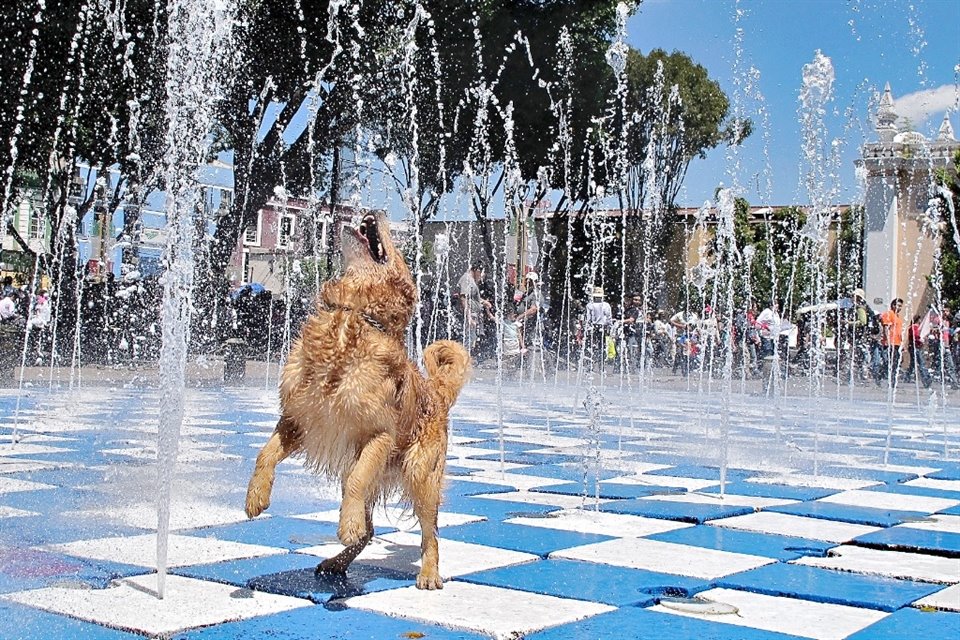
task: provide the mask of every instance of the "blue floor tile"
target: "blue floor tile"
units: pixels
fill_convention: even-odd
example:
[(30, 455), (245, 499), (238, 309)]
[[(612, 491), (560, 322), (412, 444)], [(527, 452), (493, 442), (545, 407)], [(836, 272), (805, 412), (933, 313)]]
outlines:
[[(501, 443), (498, 439), (488, 439), (475, 442), (466, 445), (472, 448), (486, 449), (494, 453), (499, 457), (499, 453), (502, 448), (505, 453), (516, 453), (529, 450), (537, 447), (528, 443), (516, 440), (506, 439)], [(477, 458), (479, 456), (469, 455), (469, 459)], [(490, 454), (479, 454), (483, 456)]]
[(499, 522), (478, 522), (465, 525), (444, 528), (441, 532), (443, 539), (456, 540), (545, 556), (553, 551), (610, 540), (611, 536), (575, 532)]
[(950, 480), (960, 480), (960, 464), (954, 463), (948, 463), (943, 461), (939, 461), (935, 464), (941, 468), (938, 471), (926, 474), (927, 477), (935, 479)]
[[(667, 476), (691, 478), (715, 481), (719, 483), (720, 471), (719, 467), (713, 467), (688, 464), (683, 464), (664, 469), (659, 469), (646, 472), (646, 475), (662, 475)], [(728, 482), (743, 480), (749, 477), (756, 475), (755, 472), (735, 469), (727, 469), (727, 473), (726, 477)]]
[(144, 574), (150, 572), (143, 567), (75, 557), (39, 550), (24, 548), (0, 547), (0, 593), (8, 593), (66, 583), (82, 584), (94, 588), (104, 588), (114, 579)]
[(688, 597), (711, 586), (709, 582), (689, 577), (590, 563), (558, 559), (549, 559), (461, 576), (456, 579), (468, 582), (516, 589), (560, 597), (600, 602), (616, 606), (634, 605), (647, 606), (654, 603), (656, 596), (667, 595), (681, 597)]
[[(808, 487), (760, 483), (743, 481), (727, 483), (725, 490), (725, 494), (804, 501), (814, 500), (836, 494), (838, 490)], [(720, 486), (704, 488), (700, 491), (707, 493), (720, 493)]]
[[(476, 497), (455, 497), (446, 500), (443, 508), (447, 511), (484, 517), (490, 521), (501, 521), (515, 517), (539, 517), (550, 512), (558, 511), (559, 507), (554, 506)], [(445, 527), (441, 532), (446, 531)]]
[(145, 530), (95, 519), (65, 517), (61, 514), (30, 516), (5, 519), (0, 526), (0, 545), (17, 546), (36, 546), (72, 542), (85, 539), (144, 534)]
[(600, 505), (601, 511), (695, 523), (699, 524), (710, 520), (753, 513), (753, 507), (680, 502), (676, 501), (638, 500), (624, 500)]
[(11, 493), (0, 496), (0, 504), (11, 507), (46, 514), (88, 510), (97, 508), (116, 499), (104, 492), (72, 489), (66, 491), (55, 489), (44, 489)]
[(887, 527), (926, 517), (927, 513), (921, 512), (893, 511), (834, 503), (814, 501), (769, 507), (765, 510), (770, 511), (841, 522), (861, 524), (880, 527)]
[(509, 471), (513, 473), (574, 482), (582, 482), (585, 474), (590, 483), (598, 478), (603, 481), (623, 474), (605, 469), (597, 470), (591, 462), (587, 467), (576, 463), (524, 467)]
[(893, 485), (881, 485), (867, 488), (864, 490), (878, 491), (903, 495), (910, 495), (941, 498), (951, 500), (960, 500), (960, 492), (956, 491), (949, 491), (927, 487), (898, 484)]
[(778, 563), (721, 578), (716, 584), (720, 587), (745, 590), (768, 595), (792, 597), (801, 599), (888, 611), (894, 611), (919, 599), (943, 589), (945, 585), (939, 585), (875, 576), (862, 575), (801, 565)]
[(4, 640), (48, 640), (57, 639), (110, 640), (143, 640), (142, 635), (125, 632), (87, 622), (0, 600), (0, 631)]
[(479, 481), (463, 480), (458, 479), (456, 480), (448, 480), (444, 486), (444, 497), (448, 499), (453, 496), (470, 496), (482, 494), (499, 493), (503, 493), (515, 491), (513, 487)]
[(305, 569), (314, 570), (321, 560), (317, 557), (299, 553), (288, 553), (274, 555), (240, 559), (215, 563), (171, 568), (170, 572), (178, 575), (228, 584), (240, 587), (247, 587), (251, 581), (269, 575)]
[(325, 604), (331, 601), (374, 592), (411, 586), (415, 584), (416, 572), (405, 574), (397, 571), (354, 562), (345, 575), (316, 574), (315, 567), (281, 572), (257, 577), (249, 581), (246, 586), (254, 590), (310, 600), (318, 604)]
[[(274, 516), (267, 518), (263, 518), (225, 525), (183, 531), (184, 535), (193, 535), (199, 537), (210, 537), (222, 540), (290, 549), (295, 549), (324, 544), (337, 543), (337, 524), (289, 517)], [(396, 527), (382, 530), (378, 528), (377, 533), (381, 534), (396, 531)]]
[(642, 484), (624, 484), (600, 481), (599, 486), (592, 480), (585, 485), (581, 481), (538, 487), (530, 490), (534, 492), (585, 496), (589, 499), (597, 497), (604, 499), (627, 499), (657, 495), (671, 495), (685, 493), (682, 488)]
[(775, 633), (742, 626), (709, 621), (658, 612), (636, 607), (623, 607), (614, 611), (527, 635), (523, 640), (596, 640), (600, 639), (637, 640), (800, 640), (798, 636)]
[(888, 471), (880, 469), (869, 469), (841, 466), (827, 466), (820, 469), (821, 474), (828, 477), (837, 477), (868, 481), (874, 481), (893, 485), (915, 479), (919, 476), (915, 473), (896, 471)]
[[(504, 456), (504, 461), (510, 463), (528, 465), (550, 465), (561, 464), (571, 460), (571, 456), (568, 455), (556, 454), (534, 453), (527, 451), (507, 451)], [(492, 454), (474, 455), (470, 456), (470, 459), (485, 460), (500, 460), (500, 453), (490, 453)]]
[(923, 611), (912, 608), (905, 608), (899, 610), (879, 621), (846, 638), (846, 640), (901, 640), (914, 638), (927, 640), (953, 638), (960, 637), (960, 613), (939, 611)]
[(757, 533), (707, 525), (699, 525), (647, 536), (649, 539), (765, 557), (786, 561), (805, 556), (823, 556), (834, 544), (820, 541), (784, 536)]
[(490, 640), (485, 636), (465, 631), (451, 630), (438, 626), (350, 609), (344, 610), (314, 606), (243, 621), (232, 622), (174, 635), (173, 640), (280, 640), (386, 640), (410, 638), (422, 638), (426, 640)]
[(917, 551), (952, 557), (960, 557), (960, 534), (925, 530), (906, 527), (895, 527), (866, 534), (853, 540), (854, 544), (876, 548), (889, 548), (898, 550)]

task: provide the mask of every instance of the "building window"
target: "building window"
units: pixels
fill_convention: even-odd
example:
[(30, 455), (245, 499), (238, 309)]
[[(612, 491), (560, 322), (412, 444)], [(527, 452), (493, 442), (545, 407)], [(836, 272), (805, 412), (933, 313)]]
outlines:
[(261, 242), (261, 230), (262, 212), (258, 211), (255, 225), (247, 227), (244, 234), (244, 245), (260, 246)]
[(291, 248), (294, 230), (294, 216), (284, 215), (280, 217), (278, 227), (278, 239), (277, 244), (278, 248), (287, 249)]
[(252, 280), (252, 269), (250, 259), (250, 252), (245, 250), (242, 252), (241, 284), (249, 284)]
[(29, 239), (42, 239), (45, 235), (45, 222), (43, 214), (41, 210), (36, 208), (31, 207), (29, 218), (30, 223), (29, 228)]

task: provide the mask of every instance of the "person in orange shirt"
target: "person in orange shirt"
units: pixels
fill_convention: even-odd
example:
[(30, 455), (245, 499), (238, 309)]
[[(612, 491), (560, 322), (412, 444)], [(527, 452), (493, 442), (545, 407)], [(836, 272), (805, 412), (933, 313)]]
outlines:
[[(901, 348), (904, 332), (903, 320), (900, 314), (903, 308), (903, 299), (897, 298), (892, 301), (889, 309), (881, 314), (879, 319), (883, 329), (881, 341), (883, 356), (885, 360), (883, 369), (886, 373), (888, 385), (895, 386), (901, 363)], [(876, 384), (880, 384), (879, 377)]]

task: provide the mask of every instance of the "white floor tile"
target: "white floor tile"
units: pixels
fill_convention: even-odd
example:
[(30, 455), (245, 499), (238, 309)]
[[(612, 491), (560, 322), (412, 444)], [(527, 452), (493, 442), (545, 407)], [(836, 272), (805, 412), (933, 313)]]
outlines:
[(762, 511), (756, 513), (725, 518), (712, 521), (708, 525), (751, 531), (839, 543), (847, 542), (857, 537), (880, 530), (876, 527), (818, 519), (789, 514)]
[(588, 507), (583, 509), (569, 509), (552, 513), (547, 518), (535, 518), (521, 517), (509, 518), (506, 522), (544, 528), (622, 537), (641, 537), (691, 527), (692, 524), (625, 514), (610, 513), (595, 511)]
[(15, 508), (7, 506), (0, 505), (0, 518), (8, 518), (21, 517), (36, 516), (41, 514), (34, 512)]
[[(240, 460), (241, 456), (208, 449), (192, 448), (178, 450), (177, 461), (179, 465), (196, 463), (229, 460)], [(156, 449), (151, 447), (108, 449), (102, 452), (108, 454), (128, 457), (140, 460), (156, 461)]]
[(554, 478), (544, 478), (533, 475), (502, 473), (497, 469), (491, 469), (474, 472), (468, 477), (460, 476), (456, 476), (456, 479), (461, 479), (499, 485), (508, 486), (520, 491), (528, 491), (536, 488), (560, 484), (564, 484), (566, 481)]
[(729, 589), (713, 589), (699, 594), (701, 597), (736, 608), (737, 612), (723, 615), (693, 613), (670, 608), (661, 604), (650, 608), (655, 611), (746, 627), (824, 640), (840, 640), (886, 617), (888, 613), (867, 609), (788, 598), (771, 596)]
[(923, 477), (921, 477), (902, 483), (908, 486), (914, 486), (939, 490), (956, 492), (960, 495), (960, 480), (947, 480)]
[[(247, 517), (243, 509), (199, 501), (174, 500), (171, 505), (170, 518), (170, 529), (174, 531), (227, 524), (245, 521)], [(155, 503), (141, 503), (135, 505), (120, 507), (108, 507), (101, 511), (88, 511), (76, 512), (79, 516), (87, 518), (94, 517), (143, 529), (157, 529), (157, 507)]]
[(792, 563), (864, 574), (885, 576), (895, 578), (940, 583), (952, 583), (960, 581), (960, 558), (949, 558), (924, 554), (873, 549), (849, 545), (844, 545), (830, 549), (828, 557), (805, 557), (792, 561)]
[(620, 484), (643, 485), (673, 487), (679, 488), (689, 491), (698, 491), (710, 487), (714, 487), (719, 485), (719, 477), (715, 480), (682, 477), (662, 475), (633, 474), (612, 478), (605, 481), (611, 483)]
[(163, 600), (156, 597), (157, 575), (151, 574), (114, 581), (107, 589), (85, 589), (54, 587), (8, 594), (3, 598), (33, 607), (113, 627), (155, 636), (166, 636), (186, 629), (276, 613), (313, 605), (311, 601), (241, 589), (227, 585), (171, 575), (166, 576), (165, 591)]
[(52, 489), (56, 488), (54, 485), (10, 478), (0, 476), (0, 494), (47, 489)]
[(622, 538), (558, 551), (550, 554), (550, 558), (564, 558), (708, 579), (714, 579), (776, 562), (774, 559), (686, 545), (650, 540), (643, 538)]
[(923, 598), (912, 604), (916, 607), (931, 607), (936, 609), (960, 612), (960, 584), (953, 585)]
[(61, 463), (51, 463), (33, 460), (25, 460), (14, 457), (0, 457), (0, 474), (31, 472), (49, 469), (61, 468), (69, 465)]
[(616, 609), (602, 604), (531, 593), (522, 593), (509, 589), (458, 582), (444, 584), (444, 590), (435, 592), (418, 590), (414, 587), (377, 592), (348, 599), (345, 604), (350, 607), (484, 633), (499, 639), (514, 639), (545, 628), (572, 622)]
[(41, 454), (61, 453), (65, 452), (74, 451), (70, 448), (38, 444), (33, 444), (29, 442), (19, 442), (15, 444), (7, 443), (0, 444), (0, 456), (27, 456)]
[(881, 491), (868, 491), (850, 490), (822, 498), (819, 500), (825, 502), (880, 509), (932, 513), (953, 507), (960, 504), (960, 500), (954, 500), (942, 498), (892, 493)]
[[(912, 521), (906, 522), (897, 526), (902, 527), (947, 533), (960, 534), (960, 516), (936, 514), (932, 514), (926, 519), (922, 521)], [(958, 581), (960, 581), (960, 574), (958, 574)]]
[[(540, 558), (535, 555), (476, 544), (444, 539), (442, 535), (439, 539), (440, 573), (444, 579), (476, 572), (535, 561)], [(361, 553), (356, 562), (374, 565), (415, 574), (420, 566), (420, 535), (403, 532), (398, 532), (374, 538), (365, 550)], [(326, 544), (297, 550), (297, 553), (312, 555), (322, 558), (332, 557), (344, 549), (340, 544)]]
[[(193, 536), (170, 535), (168, 545), (168, 566), (173, 567), (212, 563), (236, 559), (266, 556), (287, 553), (286, 549), (240, 543)], [(106, 538), (80, 541), (69, 543), (45, 546), (45, 549), (79, 557), (110, 561), (154, 568), (156, 567), (156, 534), (146, 534), (141, 536)]]

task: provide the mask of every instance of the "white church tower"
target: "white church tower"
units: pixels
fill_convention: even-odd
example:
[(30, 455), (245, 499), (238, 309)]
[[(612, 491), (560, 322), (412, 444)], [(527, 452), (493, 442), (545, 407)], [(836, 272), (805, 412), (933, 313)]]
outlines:
[(866, 174), (864, 209), (865, 236), (864, 287), (868, 301), (877, 311), (886, 309), (894, 298), (903, 298), (905, 302), (904, 316), (908, 321), (911, 314), (921, 312), (932, 299), (927, 278), (933, 269), (934, 240), (924, 229), (924, 217), (933, 182), (933, 171), (944, 166), (951, 167), (953, 154), (960, 148), (946, 114), (935, 141), (930, 141), (919, 132), (898, 129), (896, 106), (888, 83), (880, 100), (876, 115), (877, 142), (864, 145), (861, 157), (855, 164)]

